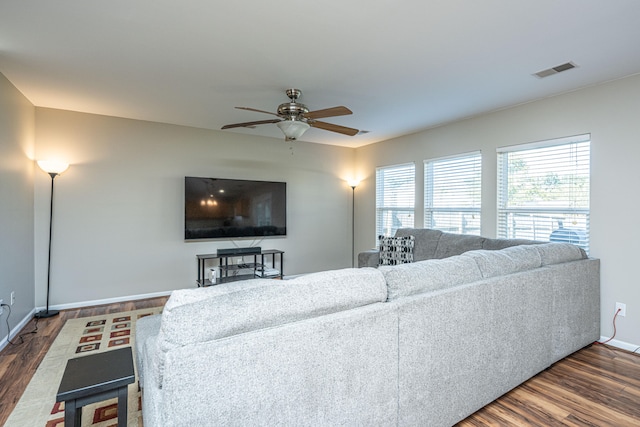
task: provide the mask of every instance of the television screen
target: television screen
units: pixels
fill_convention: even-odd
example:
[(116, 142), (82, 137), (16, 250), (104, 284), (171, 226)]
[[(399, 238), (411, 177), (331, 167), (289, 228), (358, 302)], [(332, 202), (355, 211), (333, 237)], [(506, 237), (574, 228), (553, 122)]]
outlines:
[(286, 235), (286, 182), (257, 181), (213, 178), (185, 177), (185, 240), (200, 239), (249, 237), (280, 236)]

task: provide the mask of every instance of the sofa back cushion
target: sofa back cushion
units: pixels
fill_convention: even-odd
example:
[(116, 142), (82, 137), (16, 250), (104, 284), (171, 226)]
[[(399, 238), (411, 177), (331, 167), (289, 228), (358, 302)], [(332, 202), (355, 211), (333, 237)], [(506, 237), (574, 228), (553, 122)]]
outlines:
[(449, 258), (428, 260), (394, 266), (380, 266), (379, 269), (384, 275), (387, 285), (388, 300), (394, 300), (402, 297), (436, 290), (476, 281), (482, 279), (481, 273), (473, 259), (455, 256)]
[(165, 305), (164, 310), (172, 310), (177, 307), (188, 304), (231, 293), (273, 284), (273, 283), (266, 279), (250, 279), (241, 281), (223, 283), (218, 285), (193, 289), (181, 289), (173, 291)]
[(174, 291), (164, 308), (157, 343), (159, 353), (154, 368), (158, 384), (162, 384), (165, 353), (175, 348), (190, 344), (215, 340), (263, 328), (267, 328), (350, 309), (386, 300), (387, 292), (385, 281), (382, 273), (373, 268), (327, 271), (284, 281), (261, 279), (235, 283), (241, 290), (233, 291), (233, 282), (220, 291), (202, 292), (198, 289)]
[(455, 234), (451, 233), (443, 233), (440, 238), (434, 255), (434, 258), (440, 259), (452, 256), (459, 255), (468, 251), (482, 249), (485, 238), (480, 236)]
[(482, 249), (493, 250), (498, 250), (503, 249), (509, 247), (520, 245), (525, 245), (538, 244), (542, 242), (538, 241), (525, 239), (511, 239), (495, 238), (497, 239), (490, 238), (486, 238), (483, 243)]
[(408, 228), (397, 229), (395, 236), (398, 237), (405, 237), (414, 236), (415, 241), (414, 242), (413, 255), (414, 261), (419, 261), (434, 258), (435, 253), (440, 237), (443, 233), (440, 230)]
[(585, 251), (581, 248), (573, 244), (557, 242), (547, 243), (534, 246), (539, 252), (541, 257), (542, 265), (549, 265), (584, 259), (588, 257)]
[(478, 267), (481, 273), (483, 278), (487, 278), (524, 271), (542, 266), (541, 256), (535, 245), (511, 246), (501, 250), (478, 250), (466, 252), (462, 257), (467, 257), (474, 260)]
[(400, 237), (414, 236), (415, 240), (413, 255), (414, 261), (420, 261), (430, 259), (441, 259), (461, 254), (473, 250), (485, 249), (490, 250), (498, 250), (513, 246), (529, 244), (536, 244), (541, 242), (532, 240), (522, 239), (493, 239), (480, 236), (449, 233), (431, 229), (405, 228), (397, 229), (395, 236)]

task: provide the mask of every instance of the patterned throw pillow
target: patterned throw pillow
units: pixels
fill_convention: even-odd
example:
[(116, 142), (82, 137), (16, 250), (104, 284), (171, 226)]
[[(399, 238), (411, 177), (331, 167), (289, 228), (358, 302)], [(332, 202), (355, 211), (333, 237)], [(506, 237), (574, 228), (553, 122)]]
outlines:
[(414, 236), (398, 237), (391, 237), (379, 236), (379, 265), (394, 265), (413, 262)]

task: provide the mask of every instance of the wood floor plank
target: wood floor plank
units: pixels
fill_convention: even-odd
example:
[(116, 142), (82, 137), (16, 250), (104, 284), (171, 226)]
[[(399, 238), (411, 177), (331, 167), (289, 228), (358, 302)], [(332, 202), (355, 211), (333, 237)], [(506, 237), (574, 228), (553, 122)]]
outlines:
[(547, 401), (540, 400), (536, 394), (530, 392), (523, 388), (516, 388), (511, 392), (504, 396), (504, 400), (509, 403), (509, 407), (514, 411), (518, 411), (525, 410), (541, 424), (546, 426), (551, 424), (555, 420), (562, 420), (569, 416), (570, 412), (565, 408)]
[(608, 380), (618, 383), (622, 387), (629, 385), (635, 387), (640, 387), (640, 377), (635, 370), (636, 366), (633, 359), (628, 359), (624, 357), (603, 357), (599, 353), (596, 358), (586, 359), (582, 356), (578, 355), (574, 358), (570, 359), (566, 365), (566, 369), (578, 369), (585, 373), (590, 373), (593, 375), (602, 377), (603, 381)]
[[(594, 345), (581, 350), (562, 360), (471, 416), (465, 421), (474, 419), (478, 413), (490, 411), (492, 407), (514, 398), (519, 400), (522, 406), (535, 406), (541, 408), (549, 417), (547, 426), (640, 426), (640, 386), (637, 382), (640, 378), (640, 355), (611, 347), (600, 345)], [(506, 423), (503, 425), (536, 425), (532, 423), (516, 424)], [(522, 412), (531, 412), (530, 407)]]
[[(562, 360), (457, 424), (461, 427), (556, 426), (581, 427), (640, 426), (640, 355), (604, 345), (593, 345), (577, 352)], [(3, 425), (18, 401), (43, 358), (67, 319), (162, 306), (166, 301), (166, 297), (132, 301), (108, 305), (61, 311), (58, 317), (29, 321), (21, 332), (23, 343), (16, 345), (8, 345), (0, 354), (0, 425)], [(18, 336), (11, 339), (18, 344), (21, 340)]]
[(548, 425), (547, 416), (542, 412), (537, 411), (534, 406), (525, 404), (521, 405), (512, 396), (495, 403), (489, 411), (494, 413), (496, 417), (500, 420), (500, 425), (517, 425), (540, 426), (544, 426)]
[(572, 378), (564, 376), (560, 378), (553, 373), (548, 378), (555, 381), (574, 393), (587, 398), (592, 401), (599, 401), (611, 408), (624, 412), (629, 410), (628, 403), (620, 399), (621, 394), (626, 387), (619, 382), (582, 371), (576, 371)]
[(534, 390), (540, 394), (542, 398), (566, 407), (571, 411), (572, 415), (578, 415), (586, 419), (598, 422), (598, 425), (608, 426), (612, 425), (617, 426), (627, 426), (640, 425), (640, 417), (629, 415), (627, 411), (609, 407), (609, 399), (604, 400), (600, 399), (595, 393), (584, 395), (577, 393), (575, 390), (559, 385), (552, 377), (546, 376), (544, 377), (537, 377), (530, 385)]

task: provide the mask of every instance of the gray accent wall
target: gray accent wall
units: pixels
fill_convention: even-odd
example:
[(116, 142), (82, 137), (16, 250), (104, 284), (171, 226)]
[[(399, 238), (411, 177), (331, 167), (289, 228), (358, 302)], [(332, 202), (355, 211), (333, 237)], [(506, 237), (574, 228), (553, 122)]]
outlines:
[[(0, 297), (6, 304), (10, 304), (11, 292), (15, 292), (15, 303), (11, 308), (11, 315), (9, 319), (10, 328), (14, 329), (34, 308), (34, 207), (33, 188), (34, 166), (33, 158), (34, 152), (34, 121), (35, 107), (0, 73)], [(6, 320), (9, 312), (6, 306), (0, 320), (0, 345), (5, 345), (7, 334)]]

